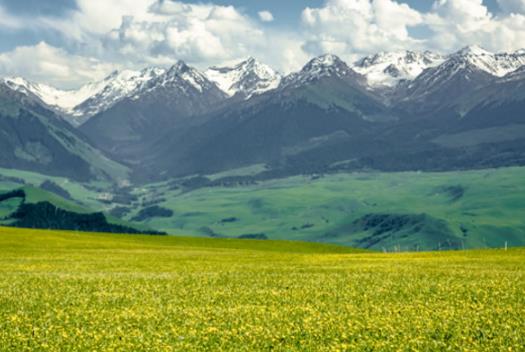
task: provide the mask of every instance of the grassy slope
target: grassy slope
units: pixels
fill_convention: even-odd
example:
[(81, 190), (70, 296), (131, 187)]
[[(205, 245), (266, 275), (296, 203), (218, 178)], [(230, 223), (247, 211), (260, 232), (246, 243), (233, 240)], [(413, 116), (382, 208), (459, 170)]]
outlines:
[[(525, 219), (522, 215), (525, 210), (525, 168), (503, 168), (505, 169), (439, 173), (366, 173), (330, 175), (313, 181), (308, 177), (298, 177), (264, 182), (249, 186), (207, 188), (186, 192), (169, 189), (168, 183), (157, 183), (138, 188), (133, 191), (140, 200), (131, 205), (122, 205), (132, 209), (123, 222), (131, 220), (152, 199), (166, 199), (157, 205), (173, 210), (174, 214), (171, 218), (152, 218), (142, 223), (143, 228), (152, 228), (174, 234), (184, 234), (194, 236), (205, 236), (211, 231), (231, 238), (245, 234), (264, 233), (273, 239), (327, 241), (356, 246), (356, 240), (366, 235), (361, 233), (351, 234), (350, 223), (368, 213), (416, 214), (425, 213), (433, 218), (444, 220), (453, 232), (464, 244), (466, 248), (502, 247), (506, 240), (510, 246), (525, 245)], [(11, 170), (0, 170), (1, 175), (23, 178), (29, 185), (37, 186), (48, 179), (65, 189), (86, 209), (108, 211), (112, 205), (100, 201), (105, 192), (111, 193), (109, 186), (104, 184), (82, 185), (65, 179)], [(459, 185), (465, 190), (463, 196), (455, 201), (442, 188)], [(21, 187), (13, 182), (1, 181), (0, 191)], [(256, 171), (260, 166), (243, 170), (234, 170), (233, 175)], [(468, 236), (464, 237), (460, 230), (462, 226), (468, 230)], [(220, 222), (231, 217), (238, 218), (236, 222)], [(392, 242), (387, 249), (391, 250), (398, 243)], [(302, 229), (305, 224), (315, 226)], [(434, 248), (429, 244), (420, 248)], [(326, 233), (337, 234), (327, 238)], [(0, 208), (0, 215), (7, 211)], [(420, 241), (417, 237), (408, 241)]]
[[(91, 190), (84, 185), (70, 180), (66, 178), (60, 177), (49, 176), (31, 172), (25, 171), (0, 168), (0, 175), (7, 177), (16, 178), (24, 181), (27, 186), (37, 188), (44, 182), (48, 180), (53, 182), (69, 192), (72, 198), (80, 202), (83, 206), (91, 209), (104, 210), (104, 205), (97, 200), (100, 195), (100, 193)], [(4, 181), (0, 181), (0, 192), (20, 188), (25, 185), (14, 182)], [(95, 182), (90, 186), (96, 186), (100, 188), (106, 188), (110, 186), (110, 184), (106, 182)]]
[[(6, 185), (0, 183), (0, 194), (15, 189), (20, 189), (24, 190), (26, 197), (25, 202), (29, 204), (35, 204), (41, 202), (48, 202), (63, 210), (83, 214), (88, 214), (101, 211), (95, 207), (94, 210), (79, 202), (77, 203), (73, 201), (65, 199), (51, 192), (31, 186), (6, 187)], [(22, 203), (22, 198), (16, 198), (1, 202), (0, 203), (0, 225), (9, 225), (12, 220), (8, 219), (4, 220), (1, 218), (6, 218), (18, 209), (18, 208)], [(105, 214), (107, 221), (111, 224), (115, 224), (133, 228), (144, 231), (152, 230), (151, 229), (142, 224), (133, 223)]]
[(352, 253), (350, 248), (286, 242), (221, 240), (190, 238), (167, 238), (17, 230), (0, 229), (0, 351), (65, 350), (173, 350), (178, 351), (199, 350), (251, 351), (258, 350), (300, 351), (367, 350), (454, 350), (497, 351), (520, 350), (525, 344), (524, 328), (525, 298), (525, 249), (456, 252), (395, 254)]
[[(484, 247), (489, 246), (502, 247), (506, 240), (511, 245), (525, 245), (525, 219), (522, 215), (525, 209), (525, 168), (508, 168), (504, 169), (440, 173), (373, 173), (332, 175), (316, 180), (305, 177), (300, 177), (264, 182), (254, 186), (202, 189), (186, 193), (171, 191), (158, 185), (156, 189), (146, 188), (142, 193), (145, 200), (160, 196), (167, 199), (161, 206), (172, 209), (175, 215), (171, 218), (154, 218), (146, 222), (149, 226), (162, 229), (172, 233), (203, 234), (202, 227), (208, 227), (218, 234), (233, 236), (249, 233), (264, 233), (275, 239), (320, 240), (326, 232), (335, 232), (341, 235), (334, 240), (343, 244), (353, 244), (352, 237), (347, 236), (347, 227), (356, 219), (368, 213), (406, 213), (415, 214), (426, 213), (435, 218), (445, 220), (453, 232), (464, 240), (466, 247)], [(442, 188), (450, 186), (461, 186), (465, 191), (463, 196), (455, 202)], [(463, 239), (460, 229), (461, 225), (469, 229), (469, 235)], [(238, 217), (238, 222), (221, 223), (220, 219)], [(301, 227), (307, 224), (315, 225), (310, 228), (293, 231), (293, 227)]]

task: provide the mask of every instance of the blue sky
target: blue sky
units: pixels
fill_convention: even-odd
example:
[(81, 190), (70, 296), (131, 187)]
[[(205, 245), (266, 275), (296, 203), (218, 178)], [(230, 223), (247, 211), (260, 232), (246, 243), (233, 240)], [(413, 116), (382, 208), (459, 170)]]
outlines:
[(479, 45), (493, 51), (512, 51), (525, 47), (525, 0), (266, 0), (262, 1), (230, 0), (198, 1), (156, 0), (0, 0), (0, 75), (23, 75), (36, 81), (46, 81), (61, 87), (75, 87), (90, 80), (99, 79), (114, 69), (137, 68), (151, 65), (168, 66), (179, 59), (201, 68), (218, 64), (230, 64), (248, 56), (253, 56), (284, 72), (297, 69), (313, 56), (328, 52), (336, 54), (348, 61), (380, 51), (403, 50), (432, 50), (442, 52), (451, 52), (467, 45)]

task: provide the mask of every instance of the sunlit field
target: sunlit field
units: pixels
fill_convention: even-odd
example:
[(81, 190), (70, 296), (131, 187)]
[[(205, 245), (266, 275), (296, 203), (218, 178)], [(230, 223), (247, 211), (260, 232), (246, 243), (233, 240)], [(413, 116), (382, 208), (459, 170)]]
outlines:
[(348, 248), (307, 243), (89, 234), (9, 229), (0, 229), (0, 351), (260, 351), (521, 351), (525, 345), (525, 249), (386, 254), (360, 251)]

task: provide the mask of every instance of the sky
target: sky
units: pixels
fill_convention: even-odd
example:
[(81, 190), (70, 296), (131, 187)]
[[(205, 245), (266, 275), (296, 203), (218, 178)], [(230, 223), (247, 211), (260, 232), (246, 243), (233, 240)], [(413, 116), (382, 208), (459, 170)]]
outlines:
[(449, 53), (468, 45), (478, 45), (495, 52), (505, 51), (511, 52), (525, 47), (525, 0), (257, 0), (208, 0), (202, 1), (152, 0), (0, 0), (0, 76), (22, 76), (36, 82), (44, 82), (63, 89), (74, 89), (90, 81), (101, 79), (116, 69), (139, 69), (148, 66), (169, 66), (180, 59), (200, 69), (215, 65), (229, 65), (251, 56), (285, 73), (300, 69), (310, 58), (326, 53), (336, 54), (348, 62), (382, 51), (413, 50), (427, 50)]

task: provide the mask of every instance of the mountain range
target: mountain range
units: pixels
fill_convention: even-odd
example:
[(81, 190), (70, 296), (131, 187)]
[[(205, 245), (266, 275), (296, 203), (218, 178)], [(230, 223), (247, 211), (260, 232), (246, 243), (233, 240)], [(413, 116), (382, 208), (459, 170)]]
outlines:
[(146, 182), (173, 177), (212, 173), (257, 164), (266, 164), (266, 171), (262, 177), (343, 170), (445, 170), (520, 165), (525, 162), (525, 51), (494, 54), (474, 45), (448, 55), (425, 52), (402, 51), (376, 54), (350, 64), (333, 55), (323, 55), (312, 59), (299, 71), (284, 75), (252, 58), (228, 67), (212, 67), (202, 72), (179, 60), (170, 68), (147, 68), (140, 71), (117, 71), (101, 81), (88, 84), (75, 91), (63, 91), (44, 84), (31, 82), (19, 77), (3, 79), (0, 84), (0, 133), (6, 136), (1, 141), (0, 166), (55, 174), (81, 179), (102, 178)]

